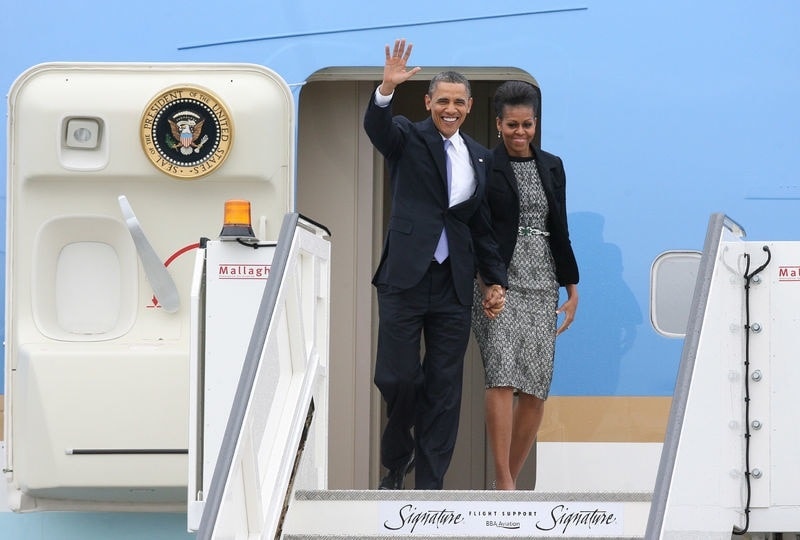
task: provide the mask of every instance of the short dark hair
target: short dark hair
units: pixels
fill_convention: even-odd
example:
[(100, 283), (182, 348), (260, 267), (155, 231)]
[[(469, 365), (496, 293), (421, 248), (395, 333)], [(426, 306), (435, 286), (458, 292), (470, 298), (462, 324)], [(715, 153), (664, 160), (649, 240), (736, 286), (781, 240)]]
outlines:
[(495, 92), (493, 100), (495, 112), (498, 118), (502, 118), (505, 106), (530, 106), (534, 112), (534, 116), (538, 116), (538, 93), (535, 87), (531, 84), (527, 82), (519, 80), (511, 80), (505, 82), (499, 86)]
[(461, 73), (454, 71), (444, 71), (435, 75), (430, 82), (428, 91), (428, 95), (432, 96), (439, 82), (462, 84), (465, 86), (467, 92), (467, 96), (471, 98), (471, 87), (467, 78)]

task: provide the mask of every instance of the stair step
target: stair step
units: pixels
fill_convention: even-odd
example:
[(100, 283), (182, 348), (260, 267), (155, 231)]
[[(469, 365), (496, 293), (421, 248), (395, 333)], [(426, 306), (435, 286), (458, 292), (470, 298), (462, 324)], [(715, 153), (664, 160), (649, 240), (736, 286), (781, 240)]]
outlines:
[(282, 540), (345, 539), (381, 540), (391, 538), (437, 539), (522, 537), (529, 538), (611, 539), (644, 538), (652, 495), (648, 492), (620, 493), (610, 492), (556, 493), (525, 491), (484, 491), (480, 490), (432, 491), (329, 490), (325, 491), (297, 491), (289, 507), (282, 531)]

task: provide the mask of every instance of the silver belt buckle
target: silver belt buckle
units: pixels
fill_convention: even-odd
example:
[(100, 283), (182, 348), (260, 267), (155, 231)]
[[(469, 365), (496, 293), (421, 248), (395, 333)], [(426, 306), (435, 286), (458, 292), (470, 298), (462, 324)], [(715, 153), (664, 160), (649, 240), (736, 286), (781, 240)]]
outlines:
[(533, 227), (527, 226), (518, 226), (518, 236), (533, 236), (535, 235), (548, 236), (551, 234), (547, 231), (543, 231)]

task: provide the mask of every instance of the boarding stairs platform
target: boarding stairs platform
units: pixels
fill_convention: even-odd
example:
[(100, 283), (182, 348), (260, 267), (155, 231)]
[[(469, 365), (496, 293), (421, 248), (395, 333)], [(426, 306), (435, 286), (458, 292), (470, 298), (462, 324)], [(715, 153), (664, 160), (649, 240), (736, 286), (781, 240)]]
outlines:
[(651, 501), (651, 493), (549, 493), (530, 491), (445, 490), (441, 491), (320, 490), (303, 490), (295, 492), (281, 531), (282, 540), (425, 538), (447, 539), (474, 538), (644, 538)]
[(197, 530), (196, 539), (300, 539), (481, 538), (635, 538), (681, 540), (709, 540), (794, 538), (800, 527), (800, 469), (796, 465), (796, 449), (800, 441), (794, 418), (800, 411), (800, 393), (790, 385), (800, 379), (800, 364), (794, 361), (800, 321), (793, 313), (800, 297), (800, 242), (744, 242), (742, 228), (722, 214), (713, 214), (710, 221), (696, 283), (665, 439), (652, 493), (514, 491), (329, 490), (327, 476), (328, 406), (327, 310), (329, 249), (323, 230), (293, 214), (285, 219), (230, 415), (209, 483), (207, 473), (189, 492), (189, 530)]

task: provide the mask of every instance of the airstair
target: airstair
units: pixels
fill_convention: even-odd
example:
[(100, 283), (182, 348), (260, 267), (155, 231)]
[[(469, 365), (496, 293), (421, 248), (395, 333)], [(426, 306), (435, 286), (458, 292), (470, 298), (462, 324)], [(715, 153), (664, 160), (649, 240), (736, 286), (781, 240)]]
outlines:
[[(325, 489), (325, 389), (324, 332), (318, 332), (319, 344), (303, 347), (305, 362), (285, 361), (295, 366), (310, 365), (311, 349), (322, 359), (317, 369), (302, 368), (304, 380), (288, 386), (308, 389), (297, 394), (295, 413), (282, 406), (282, 414), (292, 416), (291, 427), (284, 436), (276, 432), (254, 432), (247, 407), (231, 415), (206, 500), (202, 502), (197, 539), (234, 538), (328, 539), (445, 538), (648, 538), (693, 539), (766, 538), (773, 532), (800, 530), (800, 497), (795, 489), (800, 471), (792, 462), (798, 436), (784, 410), (800, 411), (800, 397), (789, 389), (788, 382), (797, 379), (798, 364), (780, 360), (792, 350), (787, 343), (799, 328), (796, 316), (782, 316), (784, 302), (798, 302), (800, 246), (791, 242), (743, 242), (744, 230), (723, 214), (712, 215), (697, 280), (689, 325), (656, 483), (653, 493), (552, 493), (533, 491), (394, 491)], [(294, 326), (285, 313), (300, 314), (301, 294), (284, 293), (276, 269), (293, 265), (281, 262), (282, 238), (264, 295), (235, 402), (263, 403), (257, 395), (245, 399), (244, 389), (264, 386), (264, 382), (245, 380), (252, 374), (275, 376), (274, 370), (248, 366), (249, 362), (270, 358), (259, 350), (256, 334), (266, 334), (265, 350), (270, 350), (271, 326), (261, 319), (279, 311), (270, 306), (279, 298), (295, 298), (299, 305), (280, 314), (282, 333)], [(259, 441), (271, 451), (275, 461), (260, 453)], [(327, 294), (316, 287), (315, 301), (305, 303), (312, 306)], [(295, 277), (288, 290), (299, 291)], [(242, 425), (246, 426), (241, 437), (233, 437)], [(283, 474), (272, 472), (278, 462)], [(317, 285), (327, 282), (319, 275)]]

